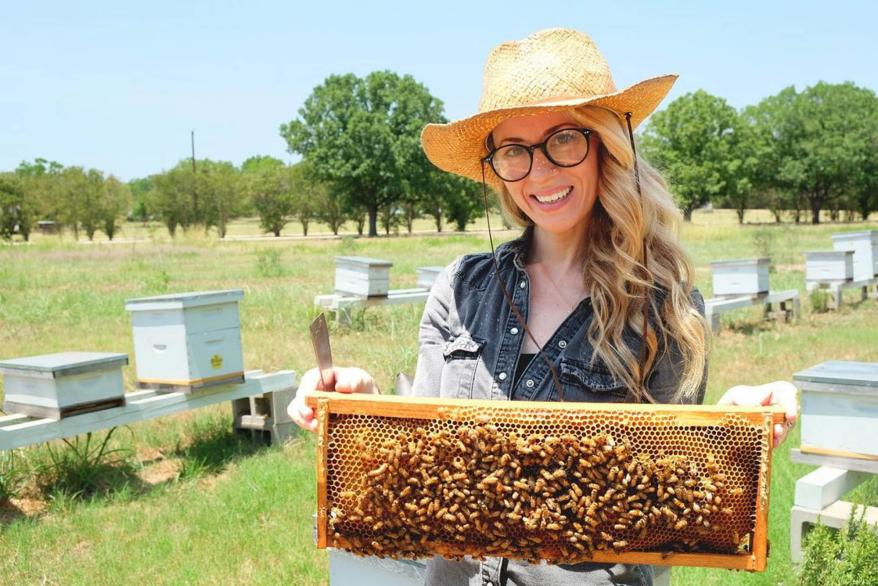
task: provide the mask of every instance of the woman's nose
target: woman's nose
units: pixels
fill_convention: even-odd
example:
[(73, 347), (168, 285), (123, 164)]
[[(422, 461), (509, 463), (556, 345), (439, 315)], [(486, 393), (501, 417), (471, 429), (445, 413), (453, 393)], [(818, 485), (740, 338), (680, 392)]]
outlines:
[(533, 163), (531, 171), (531, 175), (535, 177), (543, 176), (557, 172), (557, 166), (552, 163), (540, 149), (535, 149), (533, 153)]

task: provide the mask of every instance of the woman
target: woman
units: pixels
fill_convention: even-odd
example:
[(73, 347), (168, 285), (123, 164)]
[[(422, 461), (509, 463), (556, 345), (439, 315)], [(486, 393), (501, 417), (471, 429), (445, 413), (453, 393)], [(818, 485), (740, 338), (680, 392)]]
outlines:
[[(421, 139), (428, 158), (440, 168), (492, 185), (498, 191), (504, 214), (526, 228), (522, 236), (487, 254), (464, 255), (447, 267), (434, 284), (421, 321), (418, 365), (412, 389), (415, 395), (507, 400), (632, 401), (701, 403), (706, 385), (706, 327), (701, 296), (693, 286), (691, 265), (674, 237), (679, 215), (659, 174), (636, 156), (632, 130), (662, 101), (677, 77), (658, 76), (617, 92), (605, 62), (588, 35), (567, 29), (549, 29), (493, 49), (486, 66), (479, 114), (450, 124), (426, 126)], [(443, 584), (650, 584), (653, 572), (649, 566), (600, 564), (550, 566), (495, 559), (457, 562), (436, 558), (428, 565), (428, 583)], [(795, 388), (780, 381), (759, 387), (736, 387), (727, 391), (719, 403), (746, 405), (783, 404), (787, 409), (788, 424), (775, 429), (775, 442), (782, 440), (796, 416)], [(342, 392), (376, 392), (372, 379), (364, 370), (337, 368), (328, 386)], [(316, 369), (305, 374), (289, 413), (300, 426), (314, 430), (313, 412), (302, 401), (302, 392), (322, 387)]]

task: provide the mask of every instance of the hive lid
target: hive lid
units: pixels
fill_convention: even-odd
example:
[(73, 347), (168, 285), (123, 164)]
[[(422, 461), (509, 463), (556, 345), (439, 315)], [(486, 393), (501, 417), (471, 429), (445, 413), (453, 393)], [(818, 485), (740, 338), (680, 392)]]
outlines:
[(878, 392), (878, 363), (847, 361), (827, 361), (802, 371), (793, 374), (793, 380), (801, 388), (808, 388), (808, 383), (816, 383), (832, 385), (849, 389), (857, 388), (873, 392)]
[(346, 263), (382, 267), (388, 267), (392, 266), (392, 262), (385, 260), (359, 256), (335, 256), (336, 263)]
[(760, 258), (746, 259), (738, 259), (714, 261), (710, 263), (713, 266), (723, 266), (740, 265), (749, 266), (767, 263), (770, 263), (770, 257), (758, 257)]
[(174, 293), (150, 297), (138, 298), (126, 300), (124, 308), (128, 311), (142, 311), (176, 309), (181, 309), (200, 306), (237, 302), (243, 298), (245, 292), (241, 289), (193, 292)]
[(841, 233), (831, 235), (832, 241), (861, 240), (869, 240), (878, 241), (878, 230), (867, 230), (869, 231), (864, 231)]
[(0, 361), (0, 373), (7, 374), (40, 375), (55, 378), (86, 372), (118, 367), (128, 364), (128, 355), (120, 353), (88, 352), (62, 352), (57, 353), (18, 358)]

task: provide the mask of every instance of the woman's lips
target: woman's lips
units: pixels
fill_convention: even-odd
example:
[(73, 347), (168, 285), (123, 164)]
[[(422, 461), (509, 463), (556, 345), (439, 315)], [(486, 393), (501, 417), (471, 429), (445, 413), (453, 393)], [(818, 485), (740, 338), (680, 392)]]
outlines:
[(538, 193), (531, 193), (529, 196), (538, 209), (549, 211), (563, 206), (566, 202), (573, 190), (573, 186), (568, 186), (541, 191)]

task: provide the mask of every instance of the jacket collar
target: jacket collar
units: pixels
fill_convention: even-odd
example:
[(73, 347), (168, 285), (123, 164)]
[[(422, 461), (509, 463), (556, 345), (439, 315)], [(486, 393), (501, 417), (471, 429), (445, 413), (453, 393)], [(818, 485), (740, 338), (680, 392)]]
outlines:
[(499, 246), (496, 251), (497, 255), (498, 263), (504, 266), (511, 261), (517, 269), (524, 270), (527, 258), (531, 247), (533, 236), (533, 226), (527, 226), (520, 236)]

